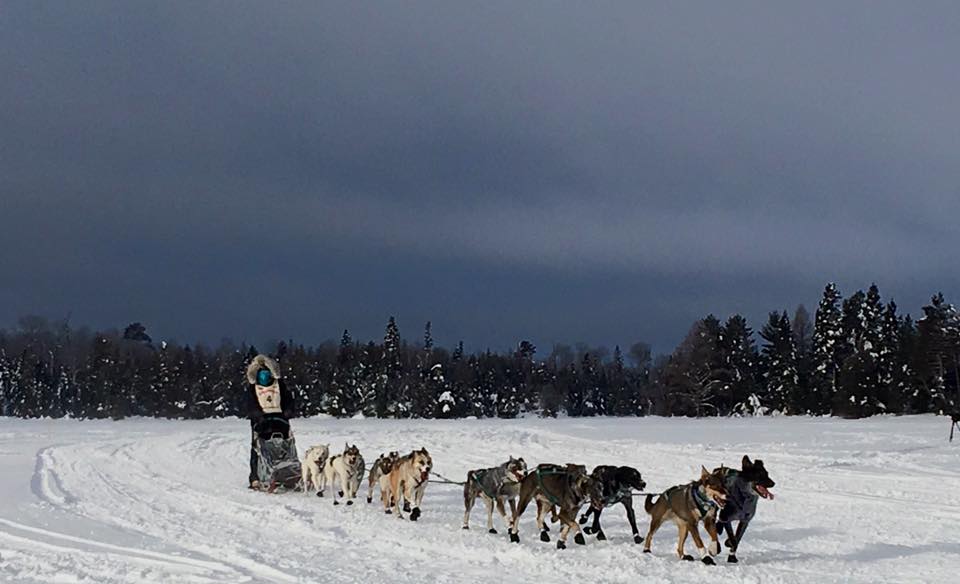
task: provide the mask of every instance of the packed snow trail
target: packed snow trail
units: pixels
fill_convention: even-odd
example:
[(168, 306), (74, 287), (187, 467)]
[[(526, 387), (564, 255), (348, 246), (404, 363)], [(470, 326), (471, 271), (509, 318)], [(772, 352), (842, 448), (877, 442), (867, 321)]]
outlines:
[[(947, 443), (948, 423), (943, 417), (924, 416), (853, 421), (801, 418), (731, 419), (610, 419), (410, 421), (312, 419), (293, 421), (301, 453), (311, 444), (326, 443), (337, 453), (346, 441), (357, 443), (369, 464), (383, 451), (427, 446), (437, 472), (460, 481), (469, 469), (496, 465), (512, 454), (536, 463), (628, 464), (640, 468), (651, 492), (694, 479), (701, 466), (738, 465), (743, 453), (763, 460), (776, 483), (774, 501), (763, 500), (739, 550), (740, 565), (726, 565), (724, 552), (715, 568), (675, 559), (676, 528), (666, 524), (655, 537), (652, 555), (634, 543), (621, 507), (604, 513), (605, 543), (587, 536), (587, 545), (560, 550), (538, 540), (532, 510), (522, 518), (520, 545), (510, 544), (499, 516), (494, 519), (499, 535), (486, 534), (484, 505), (475, 506), (469, 531), (460, 530), (463, 512), (461, 489), (448, 484), (429, 485), (420, 521), (413, 523), (385, 515), (377, 503), (365, 504), (366, 484), (356, 505), (334, 507), (330, 500), (300, 493), (269, 495), (245, 489), (250, 431), (245, 420), (96, 422), (0, 420), (0, 582), (167, 582), (192, 583), (283, 582), (479, 582), (501, 577), (520, 582), (811, 582), (953, 582), (960, 567), (960, 445)], [(645, 536), (648, 519), (637, 499), (640, 531)]]

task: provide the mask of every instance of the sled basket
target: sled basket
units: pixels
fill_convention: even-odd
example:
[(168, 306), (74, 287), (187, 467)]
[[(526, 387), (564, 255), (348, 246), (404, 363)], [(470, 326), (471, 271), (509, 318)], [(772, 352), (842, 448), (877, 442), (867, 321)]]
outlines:
[(279, 487), (290, 489), (297, 488), (301, 479), (301, 464), (298, 458), (295, 440), (288, 427), (286, 431), (260, 432), (256, 440), (258, 459), (257, 469), (259, 481), (264, 485), (272, 488)]

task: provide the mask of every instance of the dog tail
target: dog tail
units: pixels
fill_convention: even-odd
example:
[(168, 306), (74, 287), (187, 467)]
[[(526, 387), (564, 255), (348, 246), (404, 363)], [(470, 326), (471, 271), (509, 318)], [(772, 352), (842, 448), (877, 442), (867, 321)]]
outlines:
[(644, 506), (644, 510), (650, 515), (654, 506), (653, 500), (654, 494), (648, 494), (645, 499)]

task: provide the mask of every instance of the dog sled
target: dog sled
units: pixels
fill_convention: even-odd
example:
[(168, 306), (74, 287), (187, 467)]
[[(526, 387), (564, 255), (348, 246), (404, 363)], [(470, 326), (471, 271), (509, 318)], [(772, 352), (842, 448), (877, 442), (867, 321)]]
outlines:
[(266, 418), (256, 428), (255, 448), (258, 458), (257, 470), (258, 478), (263, 489), (272, 493), (278, 489), (287, 490), (296, 490), (300, 488), (302, 470), (301, 463), (298, 457), (295, 439), (288, 421), (281, 418)]

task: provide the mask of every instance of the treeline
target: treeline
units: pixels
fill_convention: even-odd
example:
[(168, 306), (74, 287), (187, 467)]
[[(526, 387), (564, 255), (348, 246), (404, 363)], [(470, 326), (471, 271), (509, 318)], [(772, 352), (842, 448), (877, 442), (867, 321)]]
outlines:
[[(530, 342), (521, 340), (513, 352), (465, 354), (462, 341), (452, 351), (434, 346), (430, 322), (415, 343), (402, 338), (396, 322), (390, 317), (382, 342), (356, 342), (346, 330), (339, 342), (310, 347), (285, 340), (265, 349), (280, 361), (287, 384), (297, 397), (298, 415), (328, 414), (339, 417), (454, 418), (470, 416), (512, 418), (525, 413), (547, 416), (648, 415), (709, 416), (783, 414), (831, 414), (858, 418), (881, 413), (922, 413), (952, 409), (960, 392), (960, 314), (938, 293), (917, 322), (898, 313), (894, 301), (883, 303), (876, 285), (843, 299), (834, 284), (828, 284), (813, 319), (802, 305), (792, 315), (773, 311), (756, 336), (743, 316), (735, 315), (722, 322), (712, 315), (699, 320), (673, 354), (652, 360), (648, 345), (638, 342), (627, 350), (555, 345), (550, 353), (541, 356)], [(223, 342), (218, 348), (153, 341), (142, 323), (132, 323), (122, 331), (92, 331), (28, 316), (12, 331), (0, 330), (0, 415), (23, 417), (121, 418), (129, 416), (200, 418), (242, 415), (246, 387), (244, 368), (259, 348)]]

